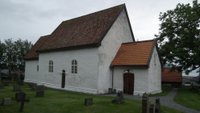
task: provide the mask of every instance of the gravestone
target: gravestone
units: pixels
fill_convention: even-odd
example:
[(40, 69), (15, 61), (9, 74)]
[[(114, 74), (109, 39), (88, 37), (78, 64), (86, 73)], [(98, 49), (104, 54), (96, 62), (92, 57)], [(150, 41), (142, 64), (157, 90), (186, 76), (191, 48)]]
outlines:
[(158, 98), (156, 98), (155, 109), (155, 113), (160, 113), (160, 99)]
[(43, 85), (39, 85), (37, 86), (36, 87), (36, 97), (44, 97), (44, 93), (45, 87)]
[(1, 104), (4, 105), (11, 105), (12, 103), (12, 99), (8, 97), (5, 98), (4, 97)]
[(150, 104), (149, 109), (149, 113), (155, 113), (154, 110), (155, 112), (154, 105), (155, 104)]
[(123, 93), (124, 92), (120, 91), (117, 93), (117, 97), (111, 101), (113, 102), (111, 103), (120, 104), (124, 103), (124, 98)]
[(24, 100), (25, 98), (25, 93), (20, 91), (20, 92), (15, 93), (15, 100), (18, 102), (20, 102)]
[(108, 94), (116, 94), (116, 89), (110, 88), (108, 88)]
[(28, 83), (28, 85), (30, 88), (30, 89), (34, 91), (36, 88), (37, 84), (35, 83)]
[(146, 93), (144, 93), (142, 97), (142, 113), (148, 113), (149, 109), (149, 95)]
[(112, 88), (108, 88), (108, 94), (112, 94), (113, 89)]
[(19, 111), (22, 112), (23, 112), (24, 106), (25, 101), (29, 101), (27, 100), (26, 99), (26, 94), (23, 92), (17, 92), (15, 95), (16, 101), (19, 102), (20, 102), (20, 107)]
[(22, 91), (21, 90), (21, 89), (20, 85), (16, 84), (14, 84), (13, 87), (13, 91), (18, 92)]
[(93, 104), (93, 98), (85, 98), (84, 103), (85, 106), (89, 106)]

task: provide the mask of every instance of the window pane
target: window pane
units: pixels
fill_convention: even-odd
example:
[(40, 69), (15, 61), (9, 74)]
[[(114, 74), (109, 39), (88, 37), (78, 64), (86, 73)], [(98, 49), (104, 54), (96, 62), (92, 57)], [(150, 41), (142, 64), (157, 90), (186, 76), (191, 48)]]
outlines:
[(72, 60), (71, 71), (71, 73), (77, 73), (77, 60)]
[(51, 59), (49, 62), (49, 72), (53, 72), (53, 61)]

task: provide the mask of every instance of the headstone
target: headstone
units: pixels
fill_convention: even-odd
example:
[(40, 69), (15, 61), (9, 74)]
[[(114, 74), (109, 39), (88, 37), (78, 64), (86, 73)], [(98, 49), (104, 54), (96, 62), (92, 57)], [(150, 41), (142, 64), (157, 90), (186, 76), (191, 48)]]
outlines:
[(113, 89), (112, 88), (108, 88), (108, 93), (111, 94), (112, 94)]
[(2, 104), (3, 105), (11, 105), (12, 103), (12, 99), (8, 97), (7, 97), (3, 99)]
[(19, 111), (22, 112), (23, 112), (24, 106), (25, 101), (27, 101), (26, 98), (26, 94), (23, 92), (17, 92), (15, 95), (15, 97), (18, 103), (19, 101), (20, 103), (20, 107)]
[(30, 88), (30, 89), (34, 91), (36, 88), (37, 84), (35, 83), (28, 83), (28, 85)]
[(44, 93), (45, 87), (43, 85), (39, 85), (37, 86), (36, 87), (36, 97), (44, 97)]
[(113, 89), (113, 93), (116, 94), (117, 93), (116, 89)]
[(160, 99), (158, 98), (156, 98), (155, 111), (155, 113), (160, 113)]
[(85, 98), (84, 103), (85, 106), (89, 106), (93, 104), (93, 98)]
[(149, 95), (146, 93), (144, 93), (142, 97), (142, 113), (148, 113), (149, 101)]
[(116, 94), (116, 89), (110, 88), (108, 88), (108, 94)]
[(13, 91), (18, 92), (22, 91), (21, 90), (21, 88), (18, 84), (14, 84), (13, 87)]
[(124, 98), (123, 93), (124, 92), (120, 91), (117, 93), (117, 97), (111, 101), (113, 102), (111, 103), (120, 104), (124, 103)]
[(154, 104), (150, 104), (149, 111), (149, 113), (155, 113), (154, 110)]

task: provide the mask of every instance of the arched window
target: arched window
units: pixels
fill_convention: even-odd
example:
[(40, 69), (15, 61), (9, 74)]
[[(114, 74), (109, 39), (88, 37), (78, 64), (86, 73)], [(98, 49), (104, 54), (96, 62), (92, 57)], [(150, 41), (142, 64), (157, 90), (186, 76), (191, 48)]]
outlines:
[(78, 65), (77, 60), (72, 60), (71, 71), (71, 73), (76, 74), (78, 73)]
[(53, 61), (51, 60), (49, 60), (49, 72), (53, 72)]

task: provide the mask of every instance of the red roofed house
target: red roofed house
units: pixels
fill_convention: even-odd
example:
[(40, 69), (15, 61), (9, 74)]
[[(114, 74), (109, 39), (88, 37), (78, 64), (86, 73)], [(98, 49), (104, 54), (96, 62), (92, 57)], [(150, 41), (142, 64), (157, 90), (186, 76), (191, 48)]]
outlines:
[(162, 83), (164, 84), (168, 84), (181, 85), (182, 83), (182, 72), (181, 72), (177, 70), (173, 70), (170, 68), (163, 68), (162, 71)]
[[(62, 22), (50, 35), (40, 37), (31, 50), (26, 54), (25, 81), (43, 84), (48, 87), (81, 92), (98, 94), (103, 93), (107, 93), (109, 88), (115, 89), (118, 91), (124, 91), (124, 93), (139, 95), (145, 92), (150, 93), (156, 93), (161, 91), (161, 68), (158, 55), (156, 48), (156, 43), (154, 40), (135, 42), (128, 16), (125, 5), (124, 4), (104, 10)], [(61, 74), (64, 69), (67, 76), (63, 77)]]

